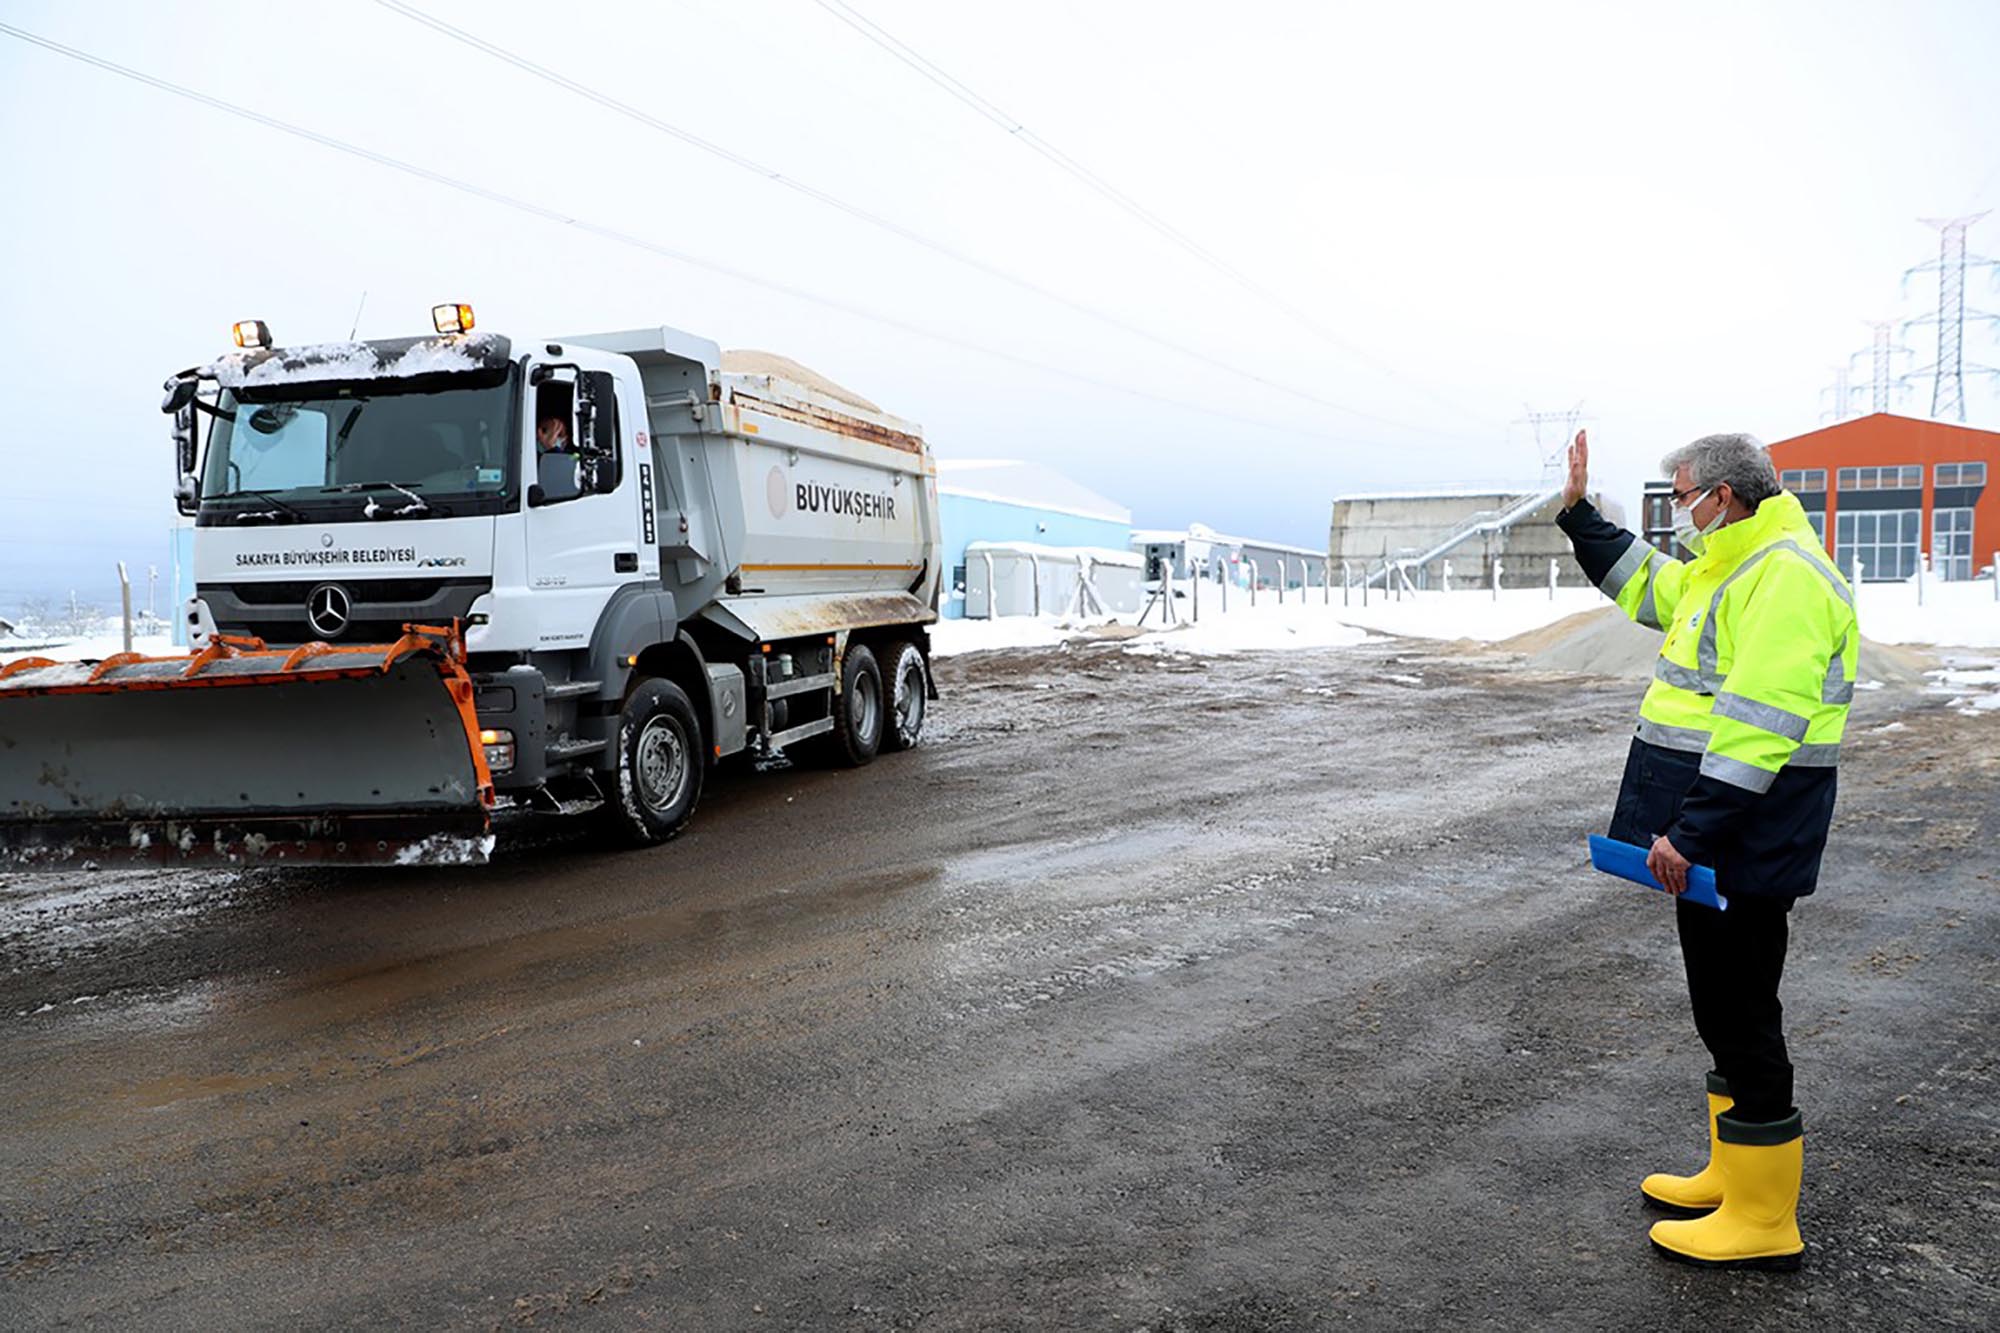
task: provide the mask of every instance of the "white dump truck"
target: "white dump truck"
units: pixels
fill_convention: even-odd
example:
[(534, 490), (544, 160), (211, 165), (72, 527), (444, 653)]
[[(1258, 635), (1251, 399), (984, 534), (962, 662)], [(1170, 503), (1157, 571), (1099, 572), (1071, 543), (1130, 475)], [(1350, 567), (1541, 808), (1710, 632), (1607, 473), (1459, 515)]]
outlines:
[(858, 765), (917, 743), (930, 699), (929, 641), (940, 585), (936, 474), (919, 429), (778, 356), (733, 353), (671, 328), (517, 341), (474, 329), (469, 306), (434, 309), (435, 336), (278, 348), (261, 321), (236, 326), (239, 350), (167, 381), (183, 511), (196, 523), (189, 655), (58, 664), (31, 657), (0, 665), (0, 859), (30, 866), (100, 860), (468, 861), (485, 859), (496, 810), (591, 815), (622, 842), (656, 844), (686, 825), (713, 765), (746, 752)]

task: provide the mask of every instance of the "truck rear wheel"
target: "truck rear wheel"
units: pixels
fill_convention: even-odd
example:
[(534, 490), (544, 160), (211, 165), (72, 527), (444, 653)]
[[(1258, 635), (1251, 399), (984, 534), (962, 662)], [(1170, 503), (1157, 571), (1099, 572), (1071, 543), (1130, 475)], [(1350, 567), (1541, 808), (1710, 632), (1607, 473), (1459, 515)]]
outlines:
[(888, 665), (886, 690), (888, 703), (880, 748), (891, 752), (911, 749), (918, 744), (924, 722), (928, 699), (928, 680), (925, 659), (917, 645), (908, 641), (899, 641), (889, 646), (884, 654)]
[(634, 847), (666, 842), (686, 825), (698, 803), (705, 771), (702, 731), (694, 709), (685, 692), (673, 682), (651, 678), (635, 686), (621, 711), (617, 743), (616, 788), (605, 808), (607, 823), (618, 840)]
[(851, 643), (844, 654), (841, 671), (841, 690), (833, 702), (834, 729), (820, 740), (824, 758), (849, 767), (864, 766), (875, 758), (883, 742), (885, 722), (884, 688), (881, 670), (874, 653), (866, 645)]

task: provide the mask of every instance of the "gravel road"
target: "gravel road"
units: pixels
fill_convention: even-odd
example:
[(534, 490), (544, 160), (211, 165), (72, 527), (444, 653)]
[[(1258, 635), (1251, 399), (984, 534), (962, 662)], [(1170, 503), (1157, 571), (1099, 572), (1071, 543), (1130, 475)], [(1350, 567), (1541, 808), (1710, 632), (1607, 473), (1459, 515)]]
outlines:
[(1808, 1135), (1802, 1274), (1721, 1276), (1662, 1263), (1647, 1247), (1638, 1178), (1699, 1161), (1704, 1060), (1688, 1019), (1667, 901), (1584, 870), (1581, 840), (1605, 822), (1637, 701), (1634, 687), (1376, 641), (1358, 649), (1214, 659), (1134, 656), (1113, 646), (948, 660), (925, 746), (854, 772), (779, 770), (718, 778), (688, 835), (666, 849), (612, 855), (571, 833), (517, 832), (486, 868), (0, 876), (0, 1325), (849, 1328), (1301, 1329), (1334, 1326), (1792, 1327), (1802, 1323), (1989, 1328), (2000, 1321), (2000, 873), (1982, 849), (2000, 838), (2000, 715), (1966, 718), (1922, 697), (1877, 692), (1857, 706), (1823, 889), (1797, 912), (1786, 997)]

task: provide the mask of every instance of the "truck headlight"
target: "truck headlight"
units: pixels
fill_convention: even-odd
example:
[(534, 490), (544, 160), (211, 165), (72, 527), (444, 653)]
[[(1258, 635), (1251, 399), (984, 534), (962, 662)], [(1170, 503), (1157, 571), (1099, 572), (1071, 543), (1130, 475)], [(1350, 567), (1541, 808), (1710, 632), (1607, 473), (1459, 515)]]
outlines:
[(482, 729), (478, 735), (489, 771), (495, 775), (511, 771), (515, 764), (515, 737), (510, 729)]

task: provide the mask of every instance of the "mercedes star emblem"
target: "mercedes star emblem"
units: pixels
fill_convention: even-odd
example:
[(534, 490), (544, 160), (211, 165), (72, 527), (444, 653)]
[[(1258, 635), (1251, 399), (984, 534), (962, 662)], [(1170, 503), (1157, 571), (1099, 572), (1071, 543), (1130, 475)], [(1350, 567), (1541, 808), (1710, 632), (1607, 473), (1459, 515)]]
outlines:
[(344, 588), (333, 584), (324, 584), (312, 590), (308, 597), (306, 607), (308, 620), (315, 633), (327, 639), (335, 638), (348, 626), (351, 612), (351, 598)]

